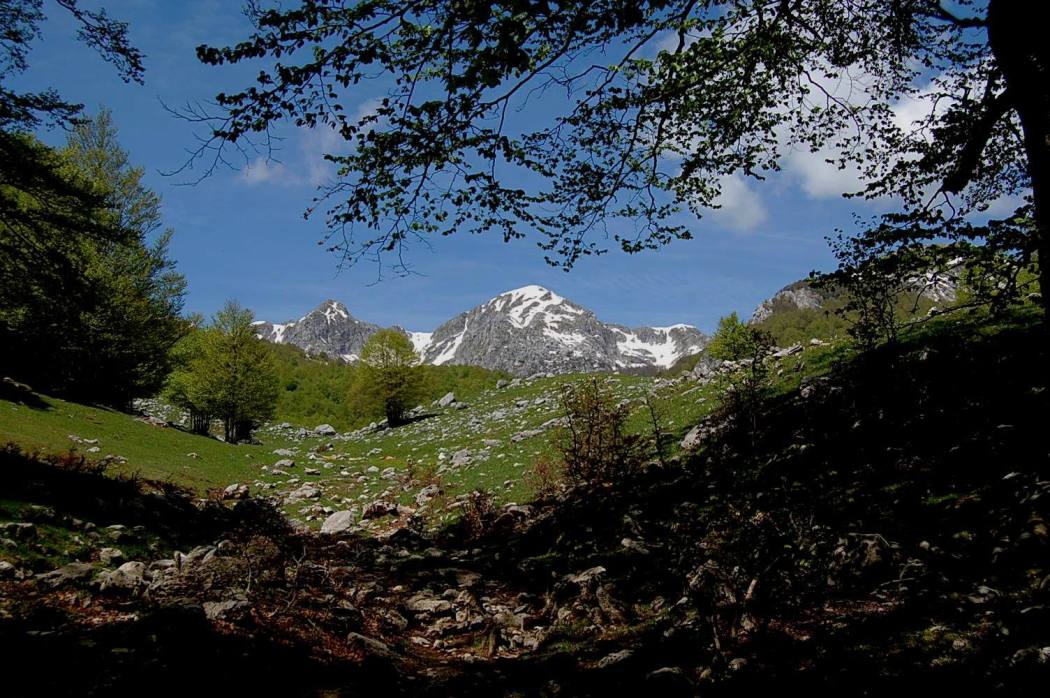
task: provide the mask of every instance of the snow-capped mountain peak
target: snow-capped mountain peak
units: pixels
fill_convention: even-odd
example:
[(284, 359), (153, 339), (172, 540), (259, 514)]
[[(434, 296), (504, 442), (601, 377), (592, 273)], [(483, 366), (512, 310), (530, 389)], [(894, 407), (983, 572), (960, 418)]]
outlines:
[[(540, 285), (528, 285), (499, 295), (446, 322), (433, 332), (413, 332), (402, 330), (426, 363), (475, 365), (521, 375), (591, 371), (638, 370), (669, 367), (680, 357), (702, 350), (708, 338), (690, 325), (631, 328), (603, 323), (589, 310)], [(381, 328), (354, 318), (343, 304), (329, 299), (299, 320), (282, 324), (258, 323), (258, 335), (273, 342), (294, 344), (308, 351), (341, 357), (348, 361), (356, 360), (366, 340)]]
[(589, 312), (544, 287), (536, 285), (530, 285), (501, 294), (489, 302), (497, 312), (505, 313), (508, 321), (518, 328), (529, 327), (537, 318), (548, 327), (564, 321), (572, 321), (575, 317)]

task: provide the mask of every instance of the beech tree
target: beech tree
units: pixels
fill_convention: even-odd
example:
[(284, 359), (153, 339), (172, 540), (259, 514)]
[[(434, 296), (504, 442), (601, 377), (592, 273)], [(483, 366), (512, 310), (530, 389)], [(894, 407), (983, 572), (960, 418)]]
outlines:
[(355, 392), (362, 397), (365, 407), (384, 415), (392, 427), (404, 423), (407, 411), (422, 397), (424, 384), (423, 375), (420, 370), (420, 359), (407, 336), (395, 329), (383, 329), (371, 336), (362, 349), (359, 367), (359, 389)]
[(225, 440), (231, 443), (248, 440), (254, 428), (274, 415), (279, 389), (272, 351), (267, 343), (255, 335), (252, 312), (231, 301), (215, 315), (207, 327), (196, 330), (180, 343), (175, 350), (176, 369), (169, 378), (166, 393), (170, 400), (189, 412), (191, 429), (198, 433), (206, 432), (211, 419), (222, 420)]
[[(1014, 217), (1023, 235), (1010, 237), (1026, 260), (1050, 253), (1050, 50), (1033, 4), (1004, 0), (732, 0), (471, 1), (302, 0), (290, 4), (247, 3), (256, 30), (242, 42), (226, 47), (200, 46), (197, 54), (206, 64), (260, 62), (255, 84), (216, 97), (218, 112), (199, 107), (183, 115), (207, 124), (210, 136), (196, 154), (208, 171), (232, 159), (231, 147), (268, 149), (273, 126), (286, 119), (302, 127), (335, 129), (347, 145), (324, 157), (338, 165), (338, 179), (322, 189), (314, 206), (327, 209), (328, 244), (348, 262), (390, 253), (403, 270), (405, 250), (413, 241), (456, 232), (495, 232), (509, 239), (535, 235), (549, 262), (569, 269), (580, 257), (618, 247), (628, 252), (654, 248), (691, 234), (679, 213), (686, 209), (699, 216), (717, 205), (727, 176), (762, 179), (783, 168), (785, 156), (796, 150), (812, 151), (838, 167), (858, 168), (863, 184), (848, 194), (893, 202), (897, 215), (880, 234), (903, 242), (954, 235), (979, 243), (986, 230), (969, 218), (1003, 197), (1029, 197), (1032, 207)], [(375, 79), (383, 93), (374, 110), (359, 110), (361, 89)], [(895, 109), (905, 102), (917, 119), (901, 126)]]

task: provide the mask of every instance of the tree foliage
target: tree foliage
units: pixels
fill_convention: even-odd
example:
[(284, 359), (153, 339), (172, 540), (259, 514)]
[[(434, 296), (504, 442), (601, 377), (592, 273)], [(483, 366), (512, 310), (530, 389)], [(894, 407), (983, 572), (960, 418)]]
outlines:
[[(133, 397), (154, 393), (162, 384), (168, 370), (167, 353), (185, 329), (180, 314), (186, 283), (167, 254), (172, 231), (161, 229), (160, 198), (142, 184), (143, 170), (132, 166), (120, 145), (109, 113), (104, 111), (92, 119), (78, 121), (71, 131), (66, 148), (54, 151), (26, 136), (15, 137), (41, 166), (40, 187), (29, 195), (25, 180), (18, 186), (0, 186), (0, 191), (18, 205), (19, 216), (0, 219), (0, 330), (4, 337), (4, 368), (41, 388), (62, 391), (80, 398), (125, 407)], [(56, 181), (69, 189), (57, 190)]]
[[(168, 235), (155, 235), (154, 222), (159, 220), (156, 196), (141, 186), (141, 171), (129, 166), (107, 116), (90, 122), (81, 117), (82, 106), (66, 101), (54, 90), (27, 92), (11, 87), (11, 81), (29, 68), (29, 55), (45, 18), (44, 0), (9, 0), (0, 7), (0, 298), (0, 367), (45, 389), (60, 390), (87, 399), (125, 406), (131, 397), (155, 390), (164, 372), (167, 349), (177, 336), (182, 284), (167, 257)], [(77, 0), (54, 0), (54, 5), (74, 18), (78, 38), (115, 66), (123, 80), (142, 82), (142, 55), (128, 42), (127, 25), (109, 17), (104, 10), (84, 9)], [(68, 148), (58, 153), (27, 134), (37, 129), (57, 126), (73, 130)], [(123, 215), (140, 205), (139, 216)]]
[(213, 318), (208, 326), (194, 331), (177, 347), (175, 355), (178, 366), (169, 379), (166, 393), (172, 402), (188, 411), (195, 431), (205, 431), (211, 419), (222, 421), (225, 440), (232, 443), (249, 439), (253, 429), (273, 416), (278, 398), (278, 383), (270, 345), (256, 336), (251, 311), (229, 301)]
[(741, 322), (735, 312), (720, 319), (718, 328), (707, 349), (711, 356), (734, 364), (732, 370), (724, 375), (722, 390), (719, 394), (726, 417), (746, 432), (753, 445), (758, 428), (759, 406), (770, 390), (770, 368), (767, 362), (774, 348), (773, 339), (768, 333), (750, 324)]
[(407, 413), (424, 394), (424, 378), (420, 368), (420, 359), (408, 337), (398, 330), (384, 329), (375, 333), (362, 348), (358, 372), (359, 388), (358, 393), (363, 400), (365, 408), (384, 416), (392, 427), (404, 423)]
[[(631, 253), (690, 236), (680, 212), (685, 208), (698, 215), (716, 206), (727, 176), (763, 179), (780, 170), (790, 152), (811, 151), (840, 167), (858, 167), (864, 183), (854, 195), (897, 198), (909, 214), (929, 216), (939, 225), (960, 220), (1002, 198), (1033, 193), (1035, 216), (1024, 242), (1047, 256), (1050, 197), (1050, 51), (1029, 4), (1005, 0), (942, 2), (935, 0), (698, 1), (492, 2), (303, 0), (290, 6), (247, 3), (256, 30), (242, 42), (226, 47), (201, 46), (197, 55), (207, 64), (263, 62), (255, 84), (217, 96), (218, 113), (196, 108), (186, 116), (210, 126), (210, 137), (196, 155), (211, 159), (206, 170), (229, 161), (229, 147), (268, 146), (271, 128), (285, 117), (300, 126), (335, 130), (347, 145), (326, 157), (339, 166), (339, 178), (319, 195), (328, 204), (329, 245), (349, 260), (392, 252), (402, 267), (405, 246), (438, 233), (495, 231), (508, 240), (534, 234), (550, 262), (569, 268), (583, 255), (601, 253), (611, 244)], [(372, 112), (350, 108), (351, 97), (371, 80), (380, 80), (386, 94)], [(918, 104), (919, 119), (904, 124), (893, 109), (903, 102)]]

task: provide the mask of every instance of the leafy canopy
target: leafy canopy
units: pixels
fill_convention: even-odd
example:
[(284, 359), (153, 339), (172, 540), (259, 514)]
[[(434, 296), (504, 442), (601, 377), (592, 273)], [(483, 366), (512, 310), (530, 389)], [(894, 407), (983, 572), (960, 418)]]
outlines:
[(213, 318), (209, 325), (190, 334), (176, 350), (179, 367), (170, 377), (167, 392), (173, 403), (189, 411), (195, 426), (207, 426), (208, 419), (222, 420), (226, 441), (235, 442), (249, 438), (251, 430), (273, 416), (278, 398), (277, 374), (270, 345), (256, 336), (251, 311), (230, 300)]
[[(200, 46), (197, 55), (207, 64), (260, 62), (256, 84), (216, 96), (219, 112), (197, 107), (184, 115), (210, 127), (210, 137), (196, 154), (209, 170), (230, 160), (230, 148), (270, 148), (271, 129), (284, 118), (300, 126), (335, 130), (346, 145), (325, 157), (338, 165), (339, 179), (321, 190), (316, 205), (327, 205), (328, 246), (349, 262), (392, 253), (399, 271), (409, 268), (403, 253), (412, 243), (451, 233), (494, 231), (506, 240), (535, 235), (549, 262), (569, 269), (584, 255), (604, 253), (610, 246), (637, 253), (690, 235), (682, 210), (699, 215), (714, 207), (728, 175), (762, 179), (782, 168), (786, 156), (796, 150), (817, 152), (835, 165), (859, 167), (864, 182), (857, 196), (897, 198), (909, 212), (924, 212), (933, 227), (982, 209), (1000, 197), (1042, 191), (1032, 175), (1047, 152), (1047, 46), (1026, 3), (922, 0), (785, 0), (497, 1), (302, 0), (292, 4), (247, 3), (256, 30), (242, 42), (226, 47)], [(893, 108), (904, 100), (921, 104), (917, 121), (902, 124)], [(361, 93), (379, 88), (385, 94), (372, 111), (357, 109)]]
[(361, 351), (359, 372), (360, 392), (366, 406), (385, 417), (392, 426), (403, 423), (407, 412), (424, 394), (424, 376), (420, 369), (420, 359), (408, 337), (396, 329), (385, 329), (377, 332), (367, 341)]

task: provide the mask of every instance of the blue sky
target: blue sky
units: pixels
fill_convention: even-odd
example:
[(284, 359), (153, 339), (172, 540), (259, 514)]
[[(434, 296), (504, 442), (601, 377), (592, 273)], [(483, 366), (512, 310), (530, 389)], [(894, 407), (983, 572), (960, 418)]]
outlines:
[[(569, 274), (545, 265), (541, 252), (529, 241), (505, 243), (494, 237), (461, 235), (436, 240), (431, 250), (415, 248), (413, 262), (419, 274), (404, 278), (388, 275), (376, 284), (378, 269), (366, 263), (339, 273), (336, 258), (317, 244), (324, 232), (322, 219), (303, 220), (315, 186), (328, 172), (320, 154), (332, 143), (319, 134), (284, 128), (280, 163), (254, 162), (251, 167), (221, 172), (195, 186), (179, 186), (186, 178), (161, 175), (181, 164), (195, 140), (192, 125), (169, 116), (160, 104), (202, 100), (245, 84), (258, 67), (211, 67), (198, 64), (193, 50), (200, 43), (222, 44), (244, 38), (250, 29), (235, 0), (112, 0), (106, 4), (111, 14), (130, 22), (132, 39), (146, 54), (146, 85), (127, 85), (89, 49), (74, 40), (71, 21), (52, 3), (44, 3), (52, 16), (31, 56), (31, 69), (15, 83), (22, 88), (54, 87), (67, 99), (84, 103), (90, 113), (101, 106), (110, 108), (133, 162), (147, 168), (147, 184), (163, 196), (166, 223), (176, 231), (171, 252), (190, 283), (186, 309), (211, 314), (230, 297), (253, 309), (259, 318), (278, 321), (299, 317), (327, 297), (345, 302), (356, 317), (381, 324), (399, 324), (411, 330), (431, 330), (444, 320), (503, 291), (536, 282), (594, 310), (600, 319), (629, 325), (691, 323), (709, 332), (731, 310), (748, 316), (757, 304), (787, 283), (834, 264), (824, 238), (840, 226), (850, 226), (852, 211), (867, 217), (879, 211), (869, 204), (844, 201), (840, 195), (851, 179), (807, 153), (787, 158), (785, 173), (768, 182), (727, 181), (723, 209), (689, 223), (695, 238), (640, 255), (610, 254), (584, 260)], [(374, 89), (352, 96), (353, 107), (365, 109), (376, 96)], [(62, 143), (64, 133), (41, 133), (47, 142)]]

